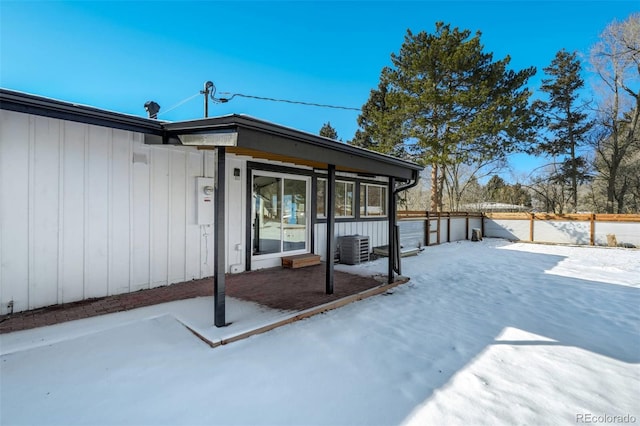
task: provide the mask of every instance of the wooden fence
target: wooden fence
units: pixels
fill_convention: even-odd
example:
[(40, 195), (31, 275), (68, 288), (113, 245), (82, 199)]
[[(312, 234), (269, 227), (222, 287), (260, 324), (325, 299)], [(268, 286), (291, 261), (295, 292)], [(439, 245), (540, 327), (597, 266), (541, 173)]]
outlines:
[(615, 236), (619, 245), (630, 247), (640, 247), (640, 214), (583, 214), (513, 213), (448, 212), (408, 211), (399, 211), (398, 216), (401, 233), (401, 242), (402, 246), (423, 245), (430, 245), (470, 238), (471, 228), (481, 228), (482, 236), (504, 238), (512, 240), (536, 242), (593, 245), (609, 245), (608, 237)]
[(444, 242), (450, 242), (465, 239), (469, 239), (473, 228), (483, 228), (483, 217), (482, 213), (456, 212), (403, 211), (398, 211), (397, 217), (399, 221), (401, 242), (402, 247), (435, 245)]
[[(485, 213), (483, 222), (490, 221), (494, 224), (506, 223), (502, 221), (516, 221), (528, 224), (528, 242), (572, 242), (580, 244), (599, 245), (605, 245), (606, 235), (619, 235), (620, 243), (629, 245), (640, 246), (640, 214), (561, 214), (539, 213)], [(560, 234), (563, 228), (566, 234), (574, 234), (564, 236), (570, 241), (554, 241), (552, 235), (551, 228), (555, 229), (555, 234)], [(513, 227), (520, 240), (527, 240), (523, 237), (521, 228)], [(537, 228), (542, 232), (538, 237)], [(509, 228), (503, 224), (502, 228)], [(569, 223), (574, 225), (562, 225)]]

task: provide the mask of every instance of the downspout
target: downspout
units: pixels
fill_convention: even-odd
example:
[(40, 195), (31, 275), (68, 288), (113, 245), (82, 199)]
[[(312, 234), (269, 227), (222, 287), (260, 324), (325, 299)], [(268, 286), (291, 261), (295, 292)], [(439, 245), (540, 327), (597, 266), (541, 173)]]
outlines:
[(393, 196), (394, 204), (396, 204), (396, 208), (394, 208), (394, 216), (391, 220), (390, 226), (393, 226), (393, 239), (389, 243), (390, 251), (388, 256), (393, 257), (393, 270), (399, 275), (401, 275), (401, 262), (400, 260), (401, 256), (399, 232), (399, 227), (397, 224), (397, 196), (400, 192), (408, 190), (416, 186), (419, 181), (419, 172), (414, 169), (412, 178), (409, 183), (396, 187), (393, 191)]

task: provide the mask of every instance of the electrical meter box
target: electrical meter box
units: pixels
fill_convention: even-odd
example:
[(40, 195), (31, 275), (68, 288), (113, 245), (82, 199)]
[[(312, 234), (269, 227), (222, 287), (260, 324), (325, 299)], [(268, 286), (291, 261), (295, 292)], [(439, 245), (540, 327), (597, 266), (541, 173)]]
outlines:
[(210, 225), (214, 223), (214, 204), (215, 182), (214, 178), (197, 177), (196, 182), (197, 217), (197, 225)]

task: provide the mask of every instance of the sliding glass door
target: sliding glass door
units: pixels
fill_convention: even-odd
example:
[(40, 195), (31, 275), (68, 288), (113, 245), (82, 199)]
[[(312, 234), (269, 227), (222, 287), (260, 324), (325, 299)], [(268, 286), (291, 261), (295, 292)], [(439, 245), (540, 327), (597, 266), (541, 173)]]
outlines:
[(252, 176), (253, 198), (252, 215), (253, 219), (252, 230), (252, 239), (253, 243), (252, 252), (254, 256), (277, 257), (286, 254), (293, 254), (297, 252), (306, 252), (308, 248), (309, 232), (309, 195), (310, 179), (307, 177), (258, 171), (254, 171)]

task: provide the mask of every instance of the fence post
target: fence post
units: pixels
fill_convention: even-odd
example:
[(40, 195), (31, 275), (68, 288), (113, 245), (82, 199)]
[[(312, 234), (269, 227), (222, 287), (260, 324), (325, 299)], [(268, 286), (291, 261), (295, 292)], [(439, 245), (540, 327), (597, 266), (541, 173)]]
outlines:
[(595, 222), (596, 216), (593, 212), (590, 216), (590, 245), (593, 246), (595, 245)]
[(449, 211), (447, 214), (447, 243), (451, 242), (450, 241), (451, 220), (451, 214)]
[(425, 236), (425, 246), (429, 246), (430, 244), (430, 226), (429, 211), (426, 211), (426, 217)]
[(441, 242), (441, 220), (442, 212), (438, 211), (437, 214), (437, 229), (436, 227), (437, 235), (437, 244), (439, 245)]
[(530, 241), (533, 242), (534, 242), (534, 227), (535, 213), (531, 213), (530, 222)]
[(469, 238), (469, 213), (467, 212), (465, 213), (466, 217), (466, 222), (465, 235), (465, 239), (468, 240)]

